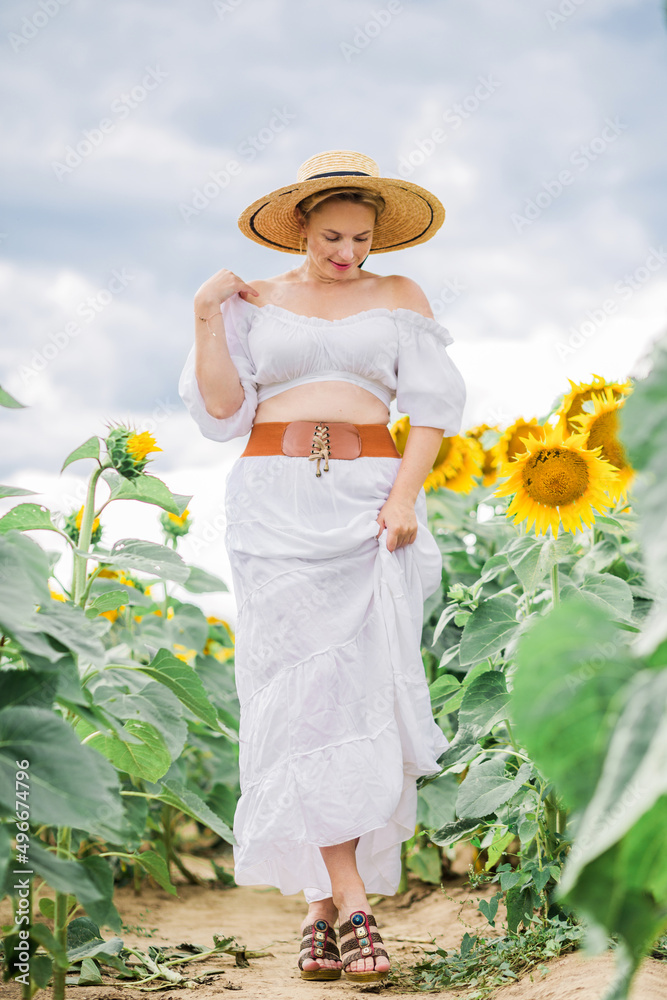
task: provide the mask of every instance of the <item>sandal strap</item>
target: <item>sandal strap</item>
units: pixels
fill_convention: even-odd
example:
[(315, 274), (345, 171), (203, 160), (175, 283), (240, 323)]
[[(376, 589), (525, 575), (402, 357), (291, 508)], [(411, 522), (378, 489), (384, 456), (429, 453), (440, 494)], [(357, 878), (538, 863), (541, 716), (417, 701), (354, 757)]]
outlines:
[(322, 918), (304, 928), (298, 965), (299, 968), (303, 968), (303, 961), (310, 959), (320, 961), (326, 959), (340, 961), (341, 957), (339, 952), (335, 930), (327, 921)]
[(390, 957), (384, 948), (375, 948), (372, 955), (363, 955), (361, 949), (354, 949), (354, 951), (347, 953), (342, 959), (344, 971), (352, 962), (369, 957), (374, 958), (380, 956), (388, 958)]
[(383, 944), (383, 940), (379, 932), (371, 928), (377, 928), (377, 923), (373, 914), (367, 914), (362, 909), (351, 914), (349, 919), (340, 926), (341, 940), (346, 935), (351, 933), (355, 936), (341, 943), (341, 951), (344, 970), (351, 962), (370, 957), (374, 958), (380, 956), (390, 958), (384, 948), (375, 946)]
[(362, 941), (367, 941), (374, 944), (376, 943), (383, 944), (383, 940), (379, 933), (375, 931), (372, 931), (369, 936), (367, 933), (366, 937), (359, 939), (353, 939), (351, 938), (343, 942), (340, 949), (342, 956), (351, 950), (358, 949), (363, 946), (359, 943)]

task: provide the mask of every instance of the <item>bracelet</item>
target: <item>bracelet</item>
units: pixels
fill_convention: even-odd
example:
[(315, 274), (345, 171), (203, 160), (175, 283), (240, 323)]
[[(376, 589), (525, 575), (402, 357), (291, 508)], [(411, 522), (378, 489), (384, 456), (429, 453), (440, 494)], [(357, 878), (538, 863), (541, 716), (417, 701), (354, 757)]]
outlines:
[(217, 315), (221, 315), (221, 312), (219, 311), (211, 317), (207, 318), (198, 315), (196, 311), (195, 312), (196, 318), (202, 321), (206, 322), (207, 327), (210, 333), (215, 337), (216, 335), (214, 331), (210, 328), (209, 323), (209, 319), (213, 318)]

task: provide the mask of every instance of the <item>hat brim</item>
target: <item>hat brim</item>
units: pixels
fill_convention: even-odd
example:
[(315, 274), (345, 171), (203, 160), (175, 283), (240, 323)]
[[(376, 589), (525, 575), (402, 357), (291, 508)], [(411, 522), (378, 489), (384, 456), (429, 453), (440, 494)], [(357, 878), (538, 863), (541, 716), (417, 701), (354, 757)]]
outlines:
[(293, 213), (295, 206), (304, 198), (313, 193), (339, 187), (352, 187), (363, 188), (377, 192), (385, 199), (386, 207), (374, 228), (370, 253), (378, 253), (401, 249), (425, 242), (433, 236), (441, 226), (445, 217), (445, 210), (439, 199), (426, 189), (411, 182), (399, 179), (358, 175), (343, 174), (310, 179), (282, 187), (255, 201), (243, 211), (238, 220), (239, 229), (253, 241), (283, 252), (303, 254), (299, 228)]

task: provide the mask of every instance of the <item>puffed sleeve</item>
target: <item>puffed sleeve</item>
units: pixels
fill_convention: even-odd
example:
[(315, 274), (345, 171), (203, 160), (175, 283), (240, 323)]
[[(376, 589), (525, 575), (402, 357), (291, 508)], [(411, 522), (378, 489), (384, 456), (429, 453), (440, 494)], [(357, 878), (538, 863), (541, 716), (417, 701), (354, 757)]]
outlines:
[(396, 380), (396, 402), (399, 412), (409, 416), (411, 426), (430, 426), (443, 429), (445, 437), (452, 437), (460, 432), (466, 395), (465, 383), (460, 371), (449, 356), (446, 347), (454, 341), (448, 330), (436, 321), (409, 309), (396, 309), (396, 316), (399, 335)]
[(243, 309), (243, 301), (236, 293), (222, 303), (221, 309), (227, 342), (231, 358), (237, 370), (245, 395), (244, 401), (238, 410), (226, 418), (216, 418), (207, 411), (195, 374), (195, 344), (191, 348), (180, 376), (178, 386), (179, 395), (205, 437), (221, 442), (250, 433), (257, 407), (257, 384), (255, 380), (256, 370), (247, 344), (247, 335), (250, 324), (247, 311)]

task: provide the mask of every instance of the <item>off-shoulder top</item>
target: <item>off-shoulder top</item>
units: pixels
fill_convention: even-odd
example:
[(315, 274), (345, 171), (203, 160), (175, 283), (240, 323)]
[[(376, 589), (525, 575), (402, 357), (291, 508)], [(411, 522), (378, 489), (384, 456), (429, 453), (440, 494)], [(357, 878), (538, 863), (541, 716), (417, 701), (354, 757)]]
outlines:
[(373, 308), (338, 320), (302, 316), (273, 304), (258, 307), (235, 293), (221, 305), (227, 344), (246, 396), (240, 408), (227, 418), (217, 418), (208, 413), (195, 375), (195, 344), (191, 348), (178, 382), (178, 393), (204, 436), (221, 442), (250, 432), (258, 404), (292, 386), (309, 382), (336, 380), (354, 383), (370, 391), (388, 405), (395, 399), (399, 413), (409, 415), (411, 425), (440, 427), (448, 437), (459, 433), (467, 390), (462, 375), (446, 351), (453, 339), (446, 328), (436, 321), (407, 308)]

